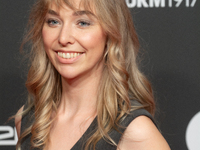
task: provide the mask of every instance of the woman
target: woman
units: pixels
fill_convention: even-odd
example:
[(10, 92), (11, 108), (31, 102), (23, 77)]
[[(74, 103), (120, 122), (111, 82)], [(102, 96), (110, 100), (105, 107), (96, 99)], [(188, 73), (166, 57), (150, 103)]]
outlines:
[(74, 0), (38, 0), (32, 10), (29, 21), (29, 26), (30, 30), (25, 38), (25, 42), (30, 42), (32, 47), (31, 58), (31, 64), (26, 84), (29, 94), (29, 101), (18, 112), (15, 119), (19, 140), (17, 146), (18, 149), (37, 149), (52, 150), (56, 149), (63, 150), (97, 149), (112, 150), (117, 149), (122, 150), (139, 149), (152, 150), (169, 150), (170, 148), (156, 127), (152, 117), (155, 107), (151, 87), (149, 83), (137, 68), (136, 57), (139, 46), (138, 39), (131, 18), (129, 11), (124, 0)]

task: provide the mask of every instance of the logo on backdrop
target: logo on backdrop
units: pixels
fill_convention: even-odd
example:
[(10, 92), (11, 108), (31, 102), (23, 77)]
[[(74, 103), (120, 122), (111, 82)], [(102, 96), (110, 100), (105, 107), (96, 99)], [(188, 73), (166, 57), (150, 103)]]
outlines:
[(184, 7), (194, 7), (196, 3), (197, 0), (126, 0), (127, 5), (129, 8), (133, 8), (135, 7), (140, 8), (144, 7), (142, 8), (164, 8), (168, 7), (170, 8), (175, 7), (173, 8)]
[(16, 129), (14, 126), (14, 128), (10, 126), (0, 126), (0, 146), (6, 146), (10, 145), (8, 146), (16, 145), (16, 144), (18, 140)]
[(198, 113), (194, 115), (194, 116), (190, 121), (187, 127), (186, 132), (186, 143), (189, 150), (196, 150), (200, 148), (200, 112), (198, 112)]

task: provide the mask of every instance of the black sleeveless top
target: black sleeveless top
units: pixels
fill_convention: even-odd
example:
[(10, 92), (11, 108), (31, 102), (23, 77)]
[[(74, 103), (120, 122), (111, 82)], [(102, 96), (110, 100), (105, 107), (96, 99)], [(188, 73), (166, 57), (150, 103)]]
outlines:
[[(114, 129), (110, 132), (109, 131), (109, 136), (114, 140), (116, 144), (118, 144), (121, 137), (126, 128), (136, 117), (141, 116), (146, 116), (152, 120), (155, 125), (155, 122), (152, 116), (147, 110), (143, 109), (136, 109), (138, 110), (131, 111), (126, 117), (120, 124), (123, 128), (118, 127), (119, 132)], [(97, 118), (95, 118), (88, 128), (82, 136), (75, 144), (71, 149), (72, 150), (84, 150), (84, 146), (89, 136), (94, 133), (97, 127)], [(32, 108), (26, 115), (22, 117), (21, 128), (21, 133), (29, 126), (34, 119), (34, 108)], [(115, 146), (110, 144), (102, 138), (103, 139), (100, 139), (96, 145), (95, 150), (115, 150), (118, 148)], [(23, 139), (21, 143), (21, 150), (40, 150), (36, 148), (31, 148), (30, 140), (31, 138), (31, 133), (24, 138)], [(28, 107), (25, 104), (24, 108)], [(139, 102), (133, 101), (137, 103)], [(58, 148), (59, 150), (59, 147)]]

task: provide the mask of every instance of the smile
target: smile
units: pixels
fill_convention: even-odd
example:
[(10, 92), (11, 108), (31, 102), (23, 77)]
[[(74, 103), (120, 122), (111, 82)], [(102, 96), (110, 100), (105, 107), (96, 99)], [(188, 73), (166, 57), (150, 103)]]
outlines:
[(69, 53), (58, 52), (58, 56), (66, 59), (69, 59), (77, 57), (82, 54), (83, 54), (83, 52)]

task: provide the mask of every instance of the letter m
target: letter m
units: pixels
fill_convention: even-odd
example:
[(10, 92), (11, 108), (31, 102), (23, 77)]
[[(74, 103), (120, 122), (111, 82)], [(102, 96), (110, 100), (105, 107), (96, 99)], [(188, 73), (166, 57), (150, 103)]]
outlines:
[(165, 7), (165, 0), (149, 0), (149, 7), (160, 7), (158, 6), (162, 7)]

